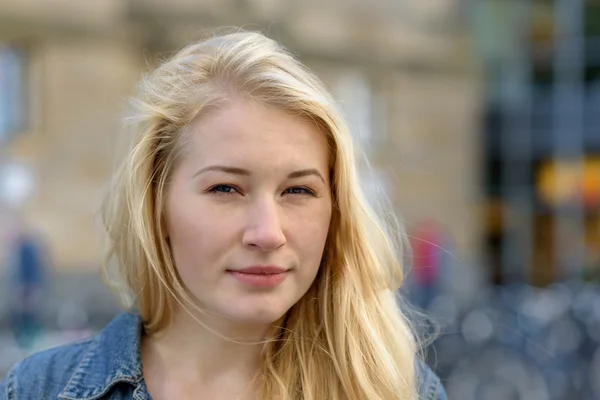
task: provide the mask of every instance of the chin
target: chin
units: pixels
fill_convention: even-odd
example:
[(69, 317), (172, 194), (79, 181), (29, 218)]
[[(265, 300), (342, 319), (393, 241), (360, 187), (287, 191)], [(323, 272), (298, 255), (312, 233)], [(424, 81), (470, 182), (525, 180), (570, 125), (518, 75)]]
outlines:
[(243, 324), (258, 325), (269, 325), (277, 321), (283, 317), (289, 308), (282, 309), (281, 307), (276, 307), (272, 308), (266, 307), (250, 307), (246, 306), (241, 310), (230, 310), (229, 314), (231, 319)]

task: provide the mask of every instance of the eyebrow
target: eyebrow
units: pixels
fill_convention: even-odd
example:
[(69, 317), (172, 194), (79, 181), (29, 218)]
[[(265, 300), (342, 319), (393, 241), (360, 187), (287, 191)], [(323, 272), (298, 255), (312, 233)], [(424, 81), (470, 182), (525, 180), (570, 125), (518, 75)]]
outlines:
[[(235, 167), (219, 165), (213, 165), (201, 169), (194, 174), (194, 178), (195, 177), (206, 172), (213, 171), (218, 171), (236, 175), (248, 176), (252, 175), (250, 171), (246, 169)], [(304, 169), (295, 171), (288, 174), (288, 179), (294, 179), (303, 177), (308, 176), (315, 176), (325, 183), (325, 180), (321, 174), (317, 169), (312, 168), (310, 169)]]
[(245, 169), (234, 167), (218, 165), (212, 165), (214, 166), (209, 166), (201, 169), (194, 174), (194, 178), (195, 177), (206, 172), (213, 171), (218, 171), (227, 173), (231, 174), (249, 176), (251, 172)]
[(315, 176), (319, 178), (323, 183), (325, 183), (325, 179), (324, 178), (319, 172), (317, 169), (302, 169), (304, 170), (300, 170), (292, 172), (288, 174), (288, 178), (290, 179), (299, 178), (307, 176)]

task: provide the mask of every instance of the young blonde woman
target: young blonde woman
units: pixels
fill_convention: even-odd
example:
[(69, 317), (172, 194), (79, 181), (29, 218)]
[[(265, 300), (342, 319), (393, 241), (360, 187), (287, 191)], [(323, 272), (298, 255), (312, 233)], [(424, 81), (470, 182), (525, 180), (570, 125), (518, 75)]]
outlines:
[(103, 215), (113, 252), (128, 299), (128, 310), (91, 339), (39, 353), (14, 366), (0, 386), (0, 399), (203, 399), (374, 400), (447, 398), (439, 380), (419, 359), (415, 338), (397, 302), (396, 290), (402, 281), (400, 258), (387, 231), (368, 206), (358, 184), (350, 132), (330, 96), (317, 79), (280, 45), (258, 33), (237, 32), (189, 45), (142, 80), (129, 119), (132, 147), (116, 176)]

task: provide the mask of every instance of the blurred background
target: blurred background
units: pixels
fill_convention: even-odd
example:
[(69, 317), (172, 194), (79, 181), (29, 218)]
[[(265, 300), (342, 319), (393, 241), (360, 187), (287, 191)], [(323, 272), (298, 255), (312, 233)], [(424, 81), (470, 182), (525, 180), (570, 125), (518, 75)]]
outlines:
[(364, 169), (363, 184), (375, 202), (386, 193), (399, 214), (413, 244), (405, 295), (432, 318), (421, 325), (425, 336), (437, 331), (437, 338), (428, 348), (428, 361), (442, 378), (451, 399), (600, 399), (600, 321), (600, 0), (168, 0), (0, 0), (0, 378), (13, 363), (35, 351), (81, 338), (100, 330), (120, 310), (99, 277), (104, 245), (97, 210), (121, 146), (120, 123), (126, 101), (138, 79), (163, 56), (220, 26), (238, 26), (263, 32), (286, 45), (326, 83), (341, 103), (360, 146), (371, 162), (372, 170)]

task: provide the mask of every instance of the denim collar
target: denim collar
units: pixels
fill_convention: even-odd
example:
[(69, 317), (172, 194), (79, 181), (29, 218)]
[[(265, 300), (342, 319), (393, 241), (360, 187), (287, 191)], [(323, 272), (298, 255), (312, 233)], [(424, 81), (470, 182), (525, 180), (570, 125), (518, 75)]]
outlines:
[[(146, 400), (150, 399), (143, 377), (140, 349), (142, 333), (142, 322), (140, 316), (136, 313), (123, 313), (110, 322), (99, 334), (87, 341), (88, 345), (87, 351), (75, 368), (64, 390), (57, 397), (64, 400), (96, 400), (107, 394), (115, 385), (122, 383), (130, 385), (133, 389), (133, 400)], [(428, 393), (426, 398), (437, 399), (447, 399), (439, 380), (435, 375), (422, 361), (418, 360), (419, 376), (419, 386), (421, 395)]]
[(120, 382), (128, 383), (136, 387), (136, 391), (142, 387), (145, 392), (140, 354), (140, 348), (142, 329), (141, 317), (136, 313), (123, 313), (110, 322), (102, 331), (91, 340), (88, 350), (75, 369), (68, 383), (59, 396), (60, 399), (79, 400), (87, 400), (96, 399), (104, 395), (116, 384)]

